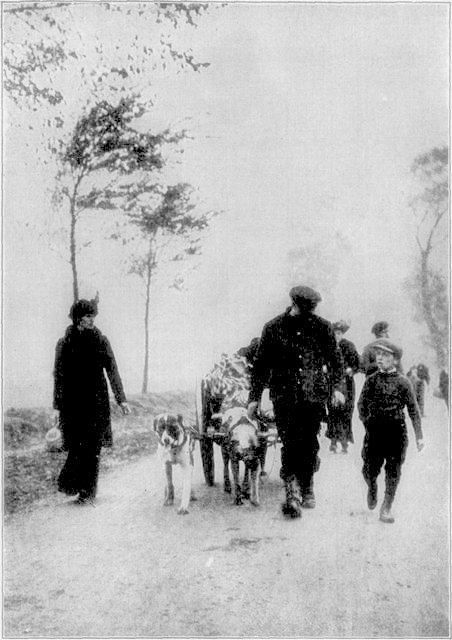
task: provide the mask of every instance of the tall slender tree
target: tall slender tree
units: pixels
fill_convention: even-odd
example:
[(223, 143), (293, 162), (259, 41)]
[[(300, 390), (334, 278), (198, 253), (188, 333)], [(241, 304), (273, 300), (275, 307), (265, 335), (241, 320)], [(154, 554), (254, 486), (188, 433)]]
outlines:
[(144, 355), (142, 393), (148, 392), (149, 372), (149, 354), (150, 338), (151, 286), (159, 264), (167, 258), (177, 262), (200, 253), (200, 233), (206, 228), (215, 212), (198, 212), (198, 208), (193, 199), (193, 189), (188, 183), (179, 183), (171, 186), (149, 185), (144, 195), (133, 194), (125, 208), (126, 215), (131, 224), (139, 231), (138, 238), (134, 238), (134, 251), (131, 260), (129, 273), (139, 276), (144, 286)]
[(71, 266), (74, 301), (79, 298), (77, 256), (80, 249), (77, 238), (77, 230), (83, 211), (116, 210), (136, 193), (144, 194), (147, 189), (152, 190), (152, 185), (148, 186), (149, 176), (162, 168), (164, 164), (162, 149), (165, 145), (176, 144), (184, 137), (185, 132), (173, 133), (168, 129), (155, 134), (139, 131), (136, 127), (136, 123), (146, 110), (146, 106), (140, 103), (136, 96), (121, 99), (115, 106), (104, 101), (96, 105), (79, 118), (69, 142), (61, 153), (61, 168), (57, 177), (57, 188), (54, 195), (54, 204), (61, 207), (65, 201), (69, 218), (69, 261)]

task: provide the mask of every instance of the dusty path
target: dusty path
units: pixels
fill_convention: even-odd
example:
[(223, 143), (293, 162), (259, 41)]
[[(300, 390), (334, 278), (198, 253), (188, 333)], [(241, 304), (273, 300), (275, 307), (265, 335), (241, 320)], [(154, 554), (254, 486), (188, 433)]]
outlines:
[(285, 521), (278, 510), (283, 495), (279, 476), (279, 451), (272, 466), (274, 449), (269, 450), (267, 467), (272, 472), (262, 488), (262, 505), (258, 510), (248, 505), (236, 508), (218, 486), (209, 489), (204, 482), (197, 452), (194, 484), (198, 498), (188, 516), (178, 516), (175, 508), (162, 508), (162, 473), (154, 456), (101, 476), (97, 507), (77, 507), (61, 495), (27, 513), (12, 516), (4, 523), (4, 637), (246, 636), (349, 637), (448, 637), (449, 603), (449, 440), (447, 412), (444, 403), (430, 397), (424, 424), (427, 448), (419, 455), (410, 431), (410, 445), (395, 506), (396, 524), (388, 525), (378, 522), (378, 511), (367, 511), (365, 486), (360, 475), (360, 450), (363, 432), (359, 422), (354, 427), (356, 443), (347, 456), (328, 452), (328, 440), (321, 438), (322, 467), (316, 477), (317, 509), (305, 512), (301, 520)]

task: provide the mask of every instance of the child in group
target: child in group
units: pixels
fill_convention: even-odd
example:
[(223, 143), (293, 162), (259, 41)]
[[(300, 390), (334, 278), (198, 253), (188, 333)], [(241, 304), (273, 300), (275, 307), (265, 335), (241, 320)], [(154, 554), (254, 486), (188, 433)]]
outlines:
[(358, 403), (359, 416), (365, 427), (365, 435), (362, 452), (363, 464), (362, 472), (368, 487), (367, 501), (369, 509), (373, 510), (377, 504), (377, 478), (385, 461), (385, 493), (380, 512), (380, 520), (386, 523), (394, 523), (391, 508), (399, 481), (408, 443), (408, 437), (403, 409), (407, 408), (414, 429), (418, 452), (424, 447), (420, 413), (411, 384), (406, 378), (397, 371), (403, 351), (387, 339), (382, 338), (375, 341), (372, 346), (375, 354), (378, 371), (369, 376), (365, 382)]

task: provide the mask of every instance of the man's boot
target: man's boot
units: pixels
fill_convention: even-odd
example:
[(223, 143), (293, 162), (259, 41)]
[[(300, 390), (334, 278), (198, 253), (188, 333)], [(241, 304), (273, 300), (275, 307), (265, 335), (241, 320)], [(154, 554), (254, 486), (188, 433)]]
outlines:
[(367, 500), (368, 508), (371, 510), (375, 509), (378, 499), (378, 491), (377, 482), (376, 478), (370, 478), (367, 480), (368, 488)]
[(393, 500), (393, 495), (385, 491), (384, 501), (383, 502), (380, 511), (380, 521), (387, 523), (393, 523), (395, 520), (391, 512), (391, 508)]
[(294, 487), (294, 483), (295, 479), (293, 475), (289, 477), (284, 479), (286, 496), (286, 501), (282, 505), (282, 511), (283, 515), (289, 518), (297, 518), (301, 517), (302, 513), (299, 500), (297, 499)]

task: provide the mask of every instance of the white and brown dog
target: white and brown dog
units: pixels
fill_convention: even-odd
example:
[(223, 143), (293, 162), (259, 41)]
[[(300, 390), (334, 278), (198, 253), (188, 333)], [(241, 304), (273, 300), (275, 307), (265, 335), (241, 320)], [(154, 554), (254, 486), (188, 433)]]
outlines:
[[(249, 498), (252, 506), (259, 506), (259, 482), (258, 475), (260, 452), (260, 444), (258, 438), (258, 427), (256, 422), (248, 418), (246, 409), (242, 407), (235, 407), (227, 410), (221, 415), (222, 427), (226, 432), (225, 439), (221, 446), (224, 465), (224, 485), (225, 491), (230, 492), (231, 488), (229, 477), (229, 461), (231, 462), (235, 499), (235, 504), (239, 505), (243, 504), (243, 498)], [(243, 489), (240, 482), (240, 460), (245, 466)]]
[(193, 430), (189, 427), (184, 425), (182, 415), (160, 414), (154, 418), (154, 430), (158, 435), (158, 447), (157, 452), (165, 467), (165, 474), (166, 480), (164, 505), (169, 506), (174, 504), (174, 489), (172, 473), (172, 465), (180, 465), (182, 472), (182, 496), (178, 514), (184, 515), (188, 513), (188, 507), (190, 499), (194, 499), (191, 488), (194, 460), (194, 455), (195, 440)]

